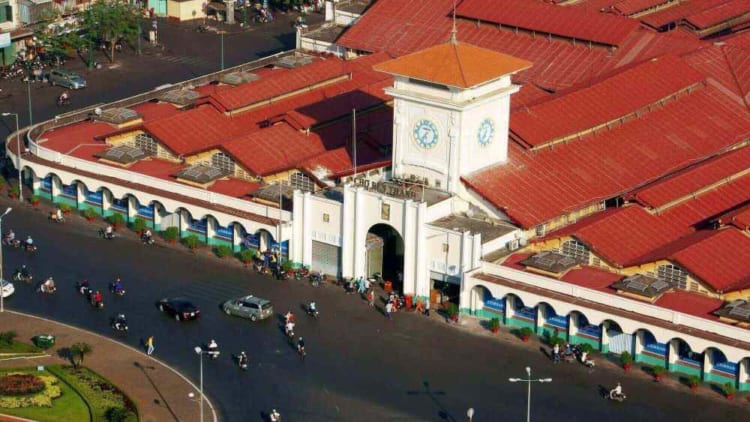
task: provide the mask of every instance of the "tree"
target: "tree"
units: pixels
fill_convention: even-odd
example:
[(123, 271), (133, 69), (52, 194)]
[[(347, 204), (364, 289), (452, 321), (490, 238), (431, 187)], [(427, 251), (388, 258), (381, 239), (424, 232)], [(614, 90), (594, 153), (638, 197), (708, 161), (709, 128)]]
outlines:
[[(68, 53), (72, 50), (79, 49), (85, 45), (85, 40), (78, 36), (76, 27), (72, 24), (67, 26), (62, 24), (58, 25), (52, 25), (42, 26), (35, 34), (38, 42), (42, 47), (48, 56), (59, 57), (68, 57)], [(58, 10), (56, 9), (47, 9), (50, 10)]]
[(138, 8), (122, 0), (97, 0), (84, 14), (82, 26), (86, 33), (91, 45), (98, 40), (105, 42), (108, 47), (110, 61), (114, 63), (115, 47), (119, 41), (124, 40), (129, 42), (133, 42), (139, 34), (140, 17)]
[[(77, 368), (83, 364), (85, 356), (89, 355), (93, 352), (93, 348), (89, 344), (81, 342), (82, 343), (76, 343), (71, 346), (71, 352), (73, 365)], [(75, 360), (77, 356), (78, 360)]]

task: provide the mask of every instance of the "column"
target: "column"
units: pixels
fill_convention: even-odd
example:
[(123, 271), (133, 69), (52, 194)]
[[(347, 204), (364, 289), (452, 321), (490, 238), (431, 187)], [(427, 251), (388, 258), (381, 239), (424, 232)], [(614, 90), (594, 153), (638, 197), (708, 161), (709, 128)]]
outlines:
[(85, 186), (82, 183), (78, 182), (80, 183), (76, 183), (76, 188), (77, 192), (76, 197), (76, 209), (81, 209), (81, 204), (85, 202), (86, 198)]
[(513, 306), (512, 303), (507, 294), (506, 295), (503, 299), (505, 303), (504, 308), (503, 317), (502, 321), (504, 325), (508, 325), (509, 320), (509, 316), (512, 311), (511, 308)]
[(102, 193), (102, 214), (105, 218), (106, 217), (112, 213), (108, 210), (110, 210), (112, 203), (112, 195), (110, 191), (108, 190), (103, 190)]
[(295, 32), (295, 48), (297, 49), (301, 49), (302, 44), (301, 40), (302, 36), (302, 28), (300, 27), (296, 27)]
[(224, 0), (224, 3), (226, 7), (226, 22), (227, 24), (231, 24), (235, 23), (234, 13), (235, 11), (235, 0)]
[(153, 230), (157, 231), (161, 230), (162, 215), (161, 214), (162, 210), (158, 202), (153, 202), (153, 219), (152, 226)]
[(608, 328), (608, 324), (605, 320), (600, 326), (600, 351), (603, 353), (607, 353), (609, 350), (609, 341)]
[(354, 277), (354, 233), (355, 223), (354, 219), (355, 191), (351, 185), (345, 185), (344, 190), (344, 197), (342, 213), (341, 226), (342, 240), (341, 238), (342, 257), (341, 268), (343, 278)]
[(208, 245), (214, 243), (214, 238), (216, 231), (216, 226), (220, 223), (213, 217), (209, 215), (206, 219), (206, 226), (205, 241)]
[(459, 270), (462, 272), (469, 271), (471, 268), (471, 263), (473, 256), (473, 243), (469, 231), (465, 231), (461, 233), (461, 245), (460, 258), (460, 263)]
[(481, 233), (474, 233), (472, 239), (473, 244), (472, 249), (472, 256), (470, 269), (474, 269), (479, 267), (482, 255), (482, 238)]
[(366, 248), (365, 249), (367, 229), (365, 226), (365, 218), (364, 211), (366, 208), (366, 196), (362, 187), (355, 188), (354, 214), (354, 234), (353, 257), (353, 277), (357, 278), (365, 276), (365, 270)]
[(416, 222), (417, 207), (412, 200), (406, 200), (403, 204), (403, 236), (404, 246), (403, 293), (412, 295), (416, 293), (417, 263), (417, 251), (418, 247), (417, 238), (417, 220)]
[[(243, 240), (243, 233), (242, 226), (237, 223), (233, 223), (232, 226), (233, 237), (232, 242), (232, 247), (234, 252), (238, 252), (242, 249), (241, 246)], [(156, 211), (154, 214), (156, 219)]]
[(743, 391), (750, 390), (750, 381), (748, 378), (748, 366), (750, 363), (750, 359), (744, 358), (738, 362), (737, 380), (738, 382), (738, 390)]
[[(547, 321), (541, 309), (541, 306), (537, 306), (535, 309), (536, 311), (535, 322), (534, 333), (537, 335), (543, 335), (544, 329), (544, 323)], [(507, 302), (506, 305), (507, 308)]]
[(679, 357), (679, 340), (674, 339), (669, 341), (667, 345), (667, 355), (666, 368), (669, 372), (675, 370), (675, 364)]
[(58, 196), (61, 191), (62, 187), (62, 184), (59, 178), (52, 174), (50, 188), (51, 199), (54, 204), (56, 196)]
[(312, 266), (312, 231), (311, 216), (313, 211), (312, 208), (312, 195), (310, 192), (306, 192), (303, 197), (302, 226), (302, 236), (301, 240), (302, 244), (302, 264), (306, 266)]
[(566, 341), (570, 342), (574, 338), (572, 337), (578, 333), (578, 325), (579, 315), (575, 314), (569, 313), (567, 317), (567, 321), (568, 325), (567, 330), (567, 337)]
[(325, 1), (325, 22), (330, 22), (334, 21), (335, 17), (334, 8), (335, 7), (333, 1), (329, 0)]
[(416, 204), (416, 225), (415, 229), (416, 241), (416, 260), (415, 264), (416, 274), (414, 292), (418, 299), (425, 300), (429, 299), (429, 294), (431, 285), (430, 274), (428, 270), (427, 250), (428, 248), (426, 236), (426, 222), (427, 203), (421, 202)]
[(29, 172), (31, 181), (31, 186), (33, 193), (33, 194), (38, 195), (40, 194), (41, 184), (42, 179), (37, 176), (32, 172)]
[(710, 375), (713, 368), (713, 364), (710, 357), (711, 352), (708, 349), (703, 355), (703, 362), (701, 374), (701, 379), (704, 381), (708, 381), (711, 377)]
[(640, 356), (642, 353), (644, 348), (643, 341), (643, 332), (637, 332), (633, 337), (633, 361), (636, 362), (640, 361)]
[(304, 203), (304, 196), (303, 192), (299, 190), (295, 190), (293, 196), (292, 221), (292, 235), (290, 241), (290, 248), (289, 255), (292, 262), (304, 263), (303, 253), (305, 240), (303, 223)]
[(127, 213), (126, 224), (132, 223), (137, 215), (137, 211), (138, 203), (136, 199), (132, 196), (127, 196)]
[(187, 221), (188, 217), (187, 215), (187, 211), (180, 209), (178, 215), (178, 217), (179, 238), (183, 238), (183, 234), (187, 229)]

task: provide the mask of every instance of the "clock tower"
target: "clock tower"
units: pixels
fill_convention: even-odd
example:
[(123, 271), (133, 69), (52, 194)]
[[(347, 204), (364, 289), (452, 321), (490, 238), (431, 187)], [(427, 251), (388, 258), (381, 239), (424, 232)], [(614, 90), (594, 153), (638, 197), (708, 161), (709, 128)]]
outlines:
[(490, 50), (458, 42), (454, 37), (451, 41), (376, 65), (375, 70), (393, 74), (395, 84), (385, 90), (394, 100), (392, 175), (396, 178), (408, 178), (412, 175), (426, 180), (429, 186), (456, 193), (461, 189), (461, 177), (488, 166), (507, 161), (508, 129), (511, 95), (520, 89), (510, 81), (512, 75), (531, 66), (529, 62)]

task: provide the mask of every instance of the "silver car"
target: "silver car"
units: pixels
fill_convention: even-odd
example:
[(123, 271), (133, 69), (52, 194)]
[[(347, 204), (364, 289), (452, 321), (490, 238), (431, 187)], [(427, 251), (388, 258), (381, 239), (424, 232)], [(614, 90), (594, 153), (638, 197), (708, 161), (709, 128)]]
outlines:
[(271, 302), (267, 300), (248, 295), (248, 296), (243, 297), (226, 301), (222, 306), (222, 308), (227, 315), (233, 315), (248, 318), (252, 321), (262, 320), (268, 318), (273, 315), (273, 308)]
[(50, 72), (48, 77), (50, 82), (53, 86), (57, 85), (65, 87), (69, 89), (80, 89), (86, 87), (86, 81), (78, 74), (74, 72), (62, 69), (55, 69)]

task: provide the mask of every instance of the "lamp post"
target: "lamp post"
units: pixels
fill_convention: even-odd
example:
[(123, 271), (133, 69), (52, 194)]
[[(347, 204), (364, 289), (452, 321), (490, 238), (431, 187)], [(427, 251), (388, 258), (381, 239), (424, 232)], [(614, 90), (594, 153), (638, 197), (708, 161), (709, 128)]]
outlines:
[(469, 408), (467, 411), (467, 416), (469, 420), (469, 422), (472, 422), (473, 420), (474, 412), (475, 414), (474, 408)]
[(203, 384), (203, 355), (207, 353), (207, 352), (197, 345), (194, 349), (195, 353), (200, 356), (200, 377), (199, 375), (200, 381), (199, 383), (200, 387), (200, 406), (199, 404), (200, 412), (200, 421), (203, 422), (204, 420), (203, 403), (204, 399)]
[(224, 62), (224, 34), (223, 30), (220, 34), (221, 44), (220, 49), (221, 47), (221, 70), (224, 70), (225, 67)]
[(31, 87), (31, 82), (30, 79), (27, 83), (27, 90), (28, 106), (29, 122), (29, 126), (33, 125), (32, 103), (31, 96), (31, 90), (30, 85)]
[[(4, 297), (3, 290), (2, 281), (0, 281), (0, 312), (4, 312)], [(2, 252), (2, 242), (0, 242), (0, 280), (4, 281), (2, 275), (3, 275)], [(9, 214), (13, 208), (8, 207), (4, 213), (0, 217), (0, 233), (2, 233), (2, 218)]]
[(22, 149), (21, 151), (20, 144), (19, 115), (16, 113), (5, 112), (0, 114), (1, 116), (5, 117), (13, 115), (15, 118), (16, 127), (17, 153), (17, 161), (16, 165), (18, 173), (19, 185), (19, 201), (23, 203), (22, 182), (21, 157)]
[(527, 422), (530, 422), (530, 414), (531, 392), (531, 382), (547, 383), (552, 381), (552, 378), (534, 379), (531, 378), (531, 370), (530, 366), (525, 368), (527, 374), (527, 378), (509, 378), (509, 381), (513, 383), (518, 382), (526, 382), (528, 386), (527, 407)]

